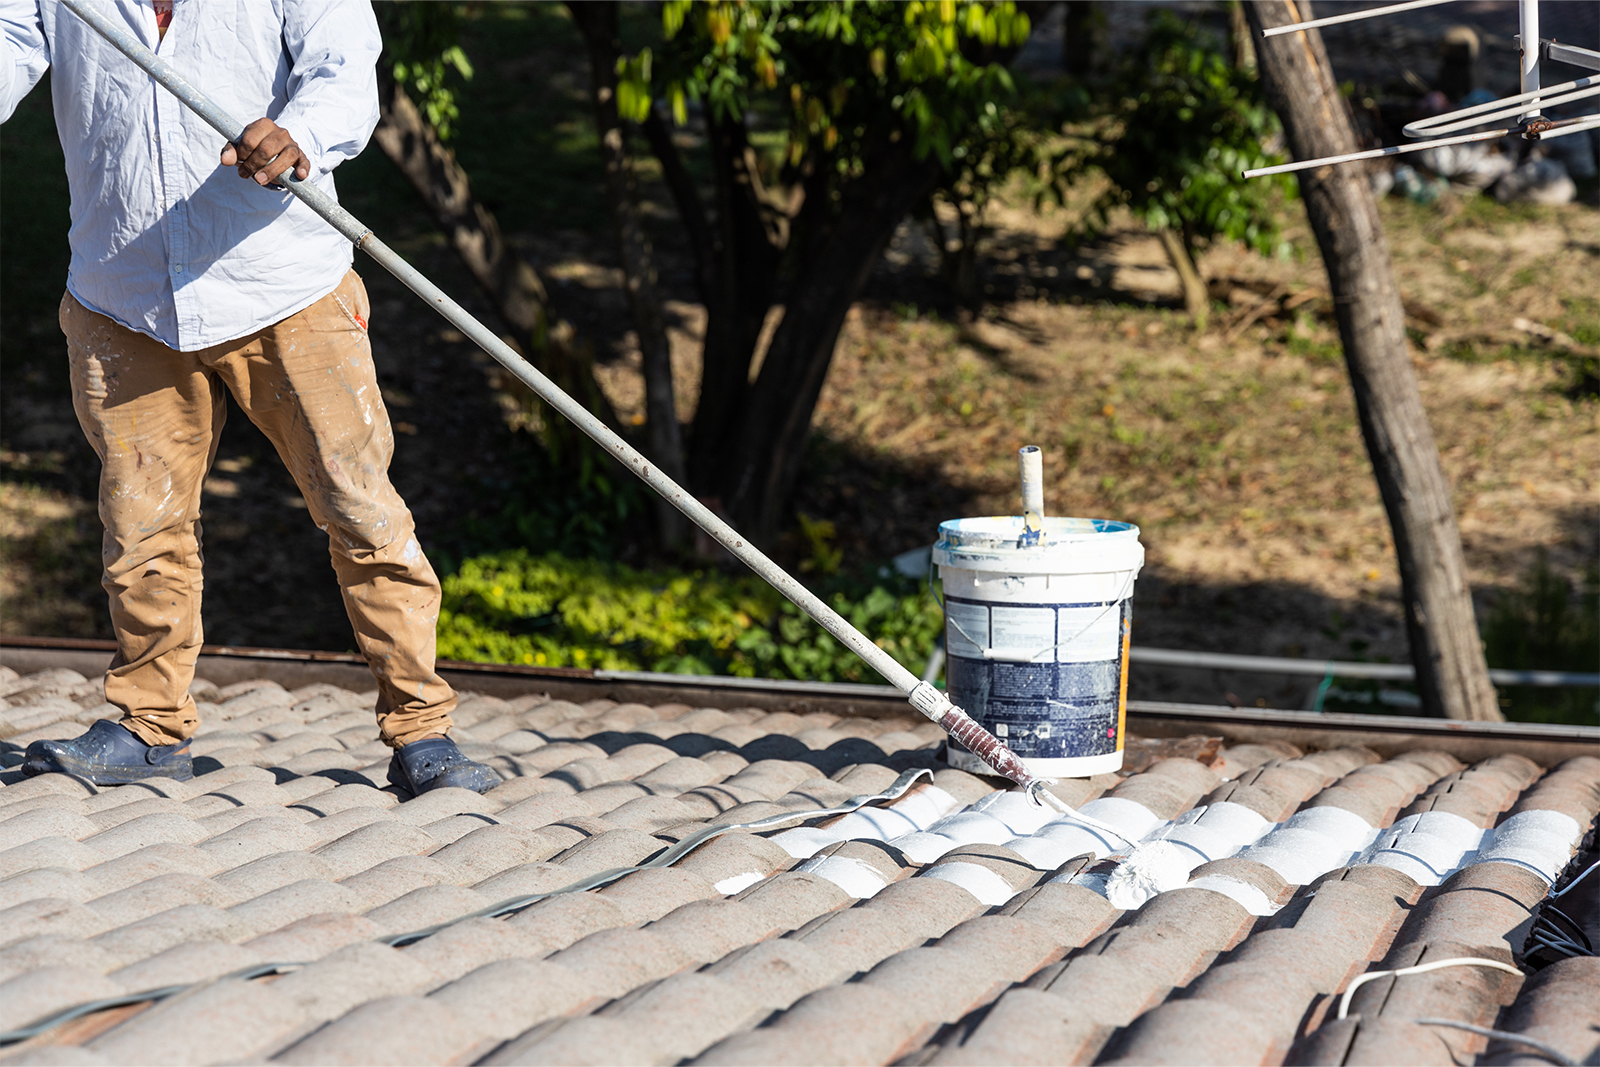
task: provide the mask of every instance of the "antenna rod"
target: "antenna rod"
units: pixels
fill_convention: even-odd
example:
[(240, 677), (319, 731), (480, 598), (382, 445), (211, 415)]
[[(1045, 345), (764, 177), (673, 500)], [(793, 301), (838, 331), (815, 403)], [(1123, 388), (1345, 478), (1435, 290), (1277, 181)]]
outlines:
[[(1539, 57), (1540, 49), (1538, 0), (1519, 0), (1519, 52), (1520, 86), (1524, 94), (1537, 91), (1540, 87)], [(1524, 121), (1538, 117), (1542, 110), (1537, 106), (1523, 114)]]
[(1297, 31), (1362, 20), (1373, 17), (1439, 5), (1450, 0), (1409, 0), (1406, 2), (1336, 15), (1270, 28), (1263, 31), (1262, 37), (1267, 38)]

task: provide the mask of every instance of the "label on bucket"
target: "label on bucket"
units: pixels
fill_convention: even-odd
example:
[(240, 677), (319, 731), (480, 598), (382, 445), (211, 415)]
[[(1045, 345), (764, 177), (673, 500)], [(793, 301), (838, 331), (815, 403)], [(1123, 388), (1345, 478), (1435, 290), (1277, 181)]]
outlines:
[(1131, 599), (1095, 604), (994, 604), (948, 596), (946, 688), (950, 697), (1023, 759), (1065, 759), (1108, 755), (1121, 749), (1124, 655), (1125, 640), (1131, 621)]

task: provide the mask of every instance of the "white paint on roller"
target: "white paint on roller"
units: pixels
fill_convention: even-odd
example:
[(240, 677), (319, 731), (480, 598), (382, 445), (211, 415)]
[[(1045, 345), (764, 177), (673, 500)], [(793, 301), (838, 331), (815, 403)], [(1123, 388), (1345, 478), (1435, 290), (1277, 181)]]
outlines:
[(1237, 879), (1221, 875), (1209, 875), (1189, 881), (1186, 887), (1209, 890), (1229, 897), (1245, 907), (1250, 914), (1257, 916), (1269, 916), (1281, 910), (1281, 906), (1274, 903), (1257, 887)]
[(1044, 529), (1044, 493), (1042, 467), (1042, 451), (1036, 446), (1029, 445), (1021, 448), (1018, 453), (1022, 496), (1025, 539), (1038, 543)]
[(1548, 882), (1552, 882), (1564, 866), (1570, 861), (1573, 850), (1584, 830), (1574, 819), (1563, 813), (1550, 810), (1529, 810), (1510, 817), (1496, 829), (1492, 844), (1478, 856), (1480, 862), (1504, 862), (1516, 864), (1536, 872)]
[(877, 870), (865, 862), (852, 858), (836, 856), (828, 856), (809, 860), (795, 869), (799, 871), (813, 873), (831, 882), (856, 899), (868, 899), (880, 892), (888, 883)]
[(1103, 894), (1113, 906), (1123, 910), (1137, 909), (1157, 894), (1184, 886), (1192, 869), (1198, 865), (1193, 850), (1166, 840), (1159, 840), (1140, 845), (1106, 877)]
[(733, 895), (762, 880), (766, 876), (758, 872), (747, 872), (742, 874), (734, 875), (715, 883), (714, 887), (717, 892), (724, 895)]
[(1189, 875), (1196, 868), (1209, 861), (1231, 857), (1274, 829), (1263, 816), (1240, 805), (1223, 802), (1187, 812), (1179, 820), (1156, 827), (1141, 843), (1127, 852), (1120, 865), (1108, 874), (1087, 871), (1071, 880), (1101, 893), (1115, 906), (1125, 909), (1139, 907), (1154, 895), (1190, 884)]
[(1004, 904), (1014, 896), (1015, 892), (1006, 881), (993, 871), (981, 865), (958, 860), (939, 864), (922, 873), (921, 877), (937, 878), (957, 884), (970, 893), (981, 903), (988, 906)]

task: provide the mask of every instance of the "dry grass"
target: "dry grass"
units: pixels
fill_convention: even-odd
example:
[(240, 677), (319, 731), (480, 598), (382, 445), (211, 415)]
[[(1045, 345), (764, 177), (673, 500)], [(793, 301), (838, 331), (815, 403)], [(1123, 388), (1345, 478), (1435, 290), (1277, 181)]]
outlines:
[(104, 619), (103, 596), (98, 596), (99, 522), (93, 506), (61, 492), (9, 482), (0, 482), (0, 608), (0, 633), (15, 635), (68, 632), (83, 636), (108, 636), (110, 627)]
[[(1139, 523), (1149, 552), (1146, 577), (1164, 588), (1142, 611), (1146, 642), (1264, 653), (1343, 655), (1405, 656), (1394, 550), (1358, 427), (1351, 392), (1325, 299), (1244, 330), (1225, 344), (1226, 321), (1197, 337), (1174, 311), (1138, 302), (1137, 296), (1176, 296), (1176, 282), (1150, 237), (1130, 232), (1075, 255), (1056, 255), (1049, 275), (1088, 283), (1086, 292), (1046, 292), (996, 306), (966, 325), (881, 309), (853, 314), (818, 409), (817, 428), (845, 449), (962, 488), (976, 512), (1015, 512), (1015, 448), (1033, 442), (1046, 449), (1049, 508), (1057, 513), (1114, 517)], [(1596, 558), (1597, 474), (1600, 470), (1600, 403), (1572, 393), (1570, 365), (1552, 354), (1468, 342), (1414, 352), (1414, 365), (1455, 501), (1474, 589), (1482, 595), (1515, 583), (1541, 545), (1568, 574)], [(1505, 334), (1517, 316), (1571, 330), (1600, 329), (1592, 283), (1600, 254), (1600, 220), (1591, 208), (1507, 209), (1486, 200), (1437, 211), (1389, 200), (1384, 206), (1403, 295), (1431, 319), (1419, 331)], [(1275, 262), (1221, 248), (1201, 263), (1208, 277), (1282, 282), (1293, 292), (1327, 285), (1318, 260)], [(904, 515), (892, 522), (905, 547), (931, 539), (938, 515)], [(1221, 607), (1172, 590), (1232, 588)], [(1030, 274), (1038, 280), (1049, 241), (1034, 241)], [(997, 244), (1028, 244), (1002, 231)]]

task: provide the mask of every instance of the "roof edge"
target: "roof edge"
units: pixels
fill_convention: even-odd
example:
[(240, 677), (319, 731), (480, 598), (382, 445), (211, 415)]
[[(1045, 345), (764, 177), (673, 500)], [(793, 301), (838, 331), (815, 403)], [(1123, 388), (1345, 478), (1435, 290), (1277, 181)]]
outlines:
[[(1600, 745), (1600, 727), (1451, 720), (1430, 718), (1128, 701), (1129, 732), (1140, 736), (1167, 737), (1197, 733), (1219, 736), (1234, 744), (1283, 740), (1308, 751), (1359, 744), (1388, 757), (1418, 748), (1443, 751), (1468, 762), (1514, 752), (1549, 767), (1575, 755), (1591, 755)], [(459, 689), (507, 698), (537, 691), (577, 702), (602, 698), (624, 702), (817, 711), (868, 717), (903, 714), (908, 706), (904, 696), (891, 686), (814, 682), (440, 661), (437, 672)], [(220, 685), (261, 677), (291, 688), (322, 681), (363, 692), (373, 685), (365, 662), (358, 654), (338, 652), (206, 645), (200, 654), (197, 675)], [(116, 643), (104, 640), (0, 636), (0, 663), (24, 673), (62, 666), (89, 675), (103, 672)]]

